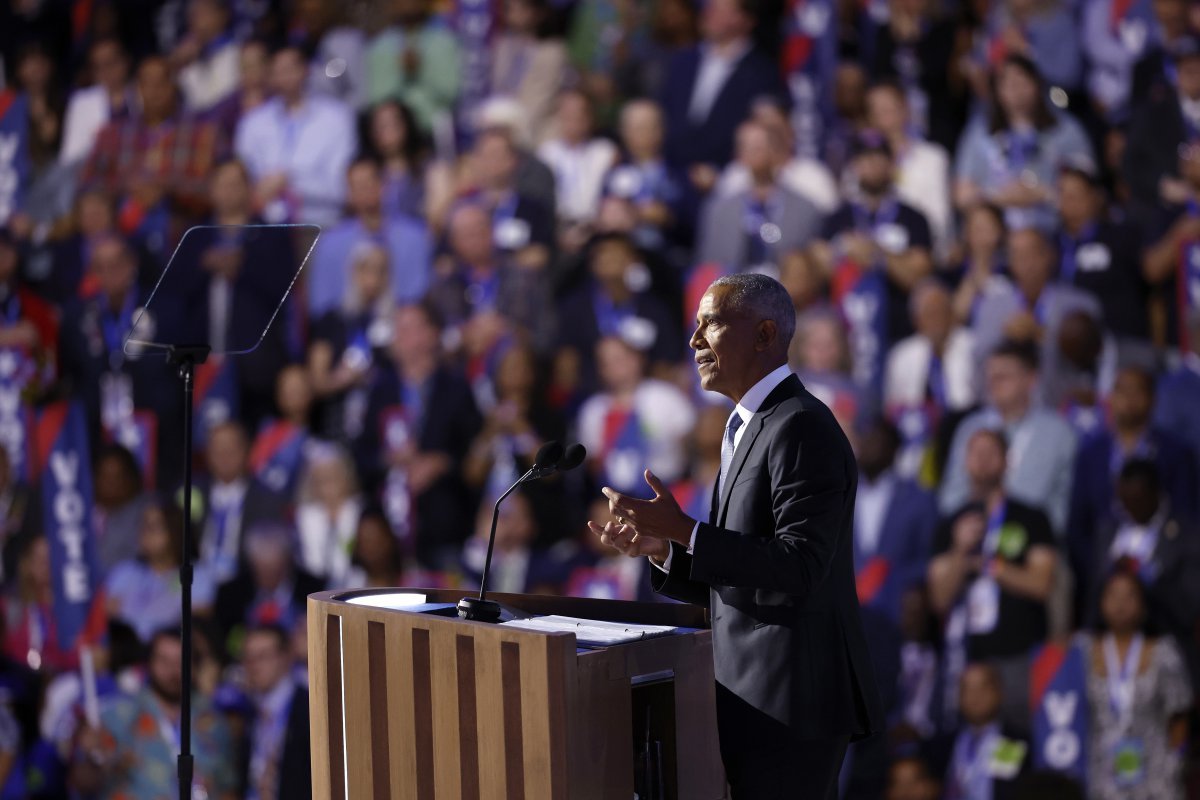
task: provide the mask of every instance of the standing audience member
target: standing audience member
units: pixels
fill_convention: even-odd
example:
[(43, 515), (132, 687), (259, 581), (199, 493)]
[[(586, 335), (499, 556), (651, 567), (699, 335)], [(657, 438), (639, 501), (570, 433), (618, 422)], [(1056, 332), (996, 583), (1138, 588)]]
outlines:
[(1012, 735), (1002, 721), (1001, 710), (1006, 701), (1011, 702), (996, 670), (985, 664), (972, 664), (963, 672), (959, 685), (959, 705), (964, 725), (955, 738), (950, 765), (946, 776), (945, 787), (946, 797), (967, 799), (988, 798), (995, 800), (1016, 800), (1020, 797), (1015, 781), (1028, 767), (1028, 744)]
[(428, 0), (398, 0), (391, 2), (392, 24), (375, 35), (368, 43), (365, 51), (366, 73), (365, 102), (372, 106), (391, 101), (398, 101), (411, 110), (418, 127), (409, 130), (407, 135), (414, 137), (421, 131), (427, 132), (451, 113), (460, 87), (460, 51), (453, 33), (433, 15), (433, 3)]
[(313, 442), (307, 449), (303, 474), (298, 489), (296, 515), (296, 524), (299, 540), (298, 560), (303, 569), (333, 587), (343, 586), (349, 577), (353, 542), (363, 507), (352, 462), (348, 453), (337, 445)]
[(308, 69), (305, 57), (298, 47), (286, 47), (272, 57), (271, 80), (276, 96), (247, 114), (238, 125), (235, 138), (235, 152), (246, 165), (255, 183), (256, 203), (266, 221), (276, 223), (288, 221), (332, 225), (338, 218), (346, 193), (346, 169), (357, 147), (352, 111), (338, 99), (306, 89)]
[(87, 61), (94, 84), (73, 91), (69, 99), (64, 116), (62, 143), (59, 158), (63, 164), (77, 166), (88, 156), (101, 129), (109, 122), (131, 113), (135, 106), (135, 95), (129, 83), (130, 65), (129, 56), (119, 40), (112, 38), (97, 38), (88, 49)]
[(202, 113), (208, 111), (234, 93), (238, 87), (239, 67), (239, 48), (230, 34), (230, 19), (229, 6), (226, 0), (190, 0), (187, 4), (187, 32), (168, 58), (179, 75), (179, 82), (185, 108), (192, 113)]
[(1185, 797), (1181, 751), (1188, 737), (1188, 716), (1193, 704), (1193, 692), (1182, 656), (1171, 637), (1148, 634), (1150, 620), (1144, 587), (1134, 574), (1117, 569), (1105, 579), (1100, 596), (1100, 625), (1086, 640), (1088, 718), (1088, 796), (1102, 800), (1181, 800)]
[(494, 95), (512, 98), (518, 102), (525, 116), (524, 126), (532, 142), (539, 143), (548, 137), (551, 128), (555, 100), (563, 84), (568, 55), (562, 40), (548, 35), (552, 8), (548, 0), (506, 0), (503, 4), (503, 29), (492, 41), (491, 66), (491, 90)]
[(266, 624), (248, 628), (243, 646), (241, 660), (253, 713), (247, 729), (246, 746), (239, 755), (239, 783), (245, 797), (259, 800), (312, 797), (312, 786), (308, 689), (295, 682), (291, 675), (288, 631), (277, 625)]
[(556, 180), (557, 215), (559, 224), (559, 246), (566, 252), (577, 252), (587, 239), (597, 214), (605, 176), (616, 162), (618, 154), (615, 145), (609, 140), (594, 136), (593, 108), (586, 94), (577, 90), (567, 90), (558, 97), (556, 113), (557, 132), (555, 136), (545, 140), (538, 149), (538, 157), (554, 171)]

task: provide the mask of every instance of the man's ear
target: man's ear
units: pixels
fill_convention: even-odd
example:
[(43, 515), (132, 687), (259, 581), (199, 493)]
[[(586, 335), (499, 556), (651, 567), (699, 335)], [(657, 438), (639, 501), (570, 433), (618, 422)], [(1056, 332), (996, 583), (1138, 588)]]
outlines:
[(778, 329), (776, 324), (773, 320), (767, 319), (759, 323), (756, 333), (755, 345), (756, 351), (763, 352), (771, 349), (778, 337)]

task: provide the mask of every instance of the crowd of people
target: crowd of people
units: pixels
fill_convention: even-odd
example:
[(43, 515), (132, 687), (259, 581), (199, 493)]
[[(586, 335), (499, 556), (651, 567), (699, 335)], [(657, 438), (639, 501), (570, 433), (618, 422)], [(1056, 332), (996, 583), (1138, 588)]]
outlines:
[[(854, 533), (858, 591), (890, 727), (851, 749), (842, 795), (909, 800), (1019, 796), (1182, 799), (1193, 782), (1200, 603), (1200, 9), (1189, 0), (355, 0), (14, 0), (0, 8), (0, 571), (0, 798), (159, 798), (174, 795), (179, 698), (195, 693), (196, 779), (210, 798), (302, 798), (308, 790), (305, 596), (326, 588), (478, 585), (493, 502), (551, 438), (584, 443), (587, 468), (527, 486), (501, 507), (491, 582), (495, 590), (651, 601), (646, 561), (607, 553), (584, 524), (608, 515), (600, 486), (649, 497), (642, 470), (651, 468), (693, 518), (707, 518), (729, 404), (700, 390), (687, 343), (698, 298), (715, 277), (750, 270), (778, 276), (796, 305), (792, 368), (839, 419), (860, 462)], [(59, 635), (63, 573), (47, 501), (44, 420), (65, 407), (82, 409), (90, 458), (90, 545), (99, 579), (86, 648)], [(124, 347), (134, 340), (213, 346), (196, 377), (193, 604), (197, 618), (194, 687), (181, 680), (182, 399), (176, 374), (152, 348)]]

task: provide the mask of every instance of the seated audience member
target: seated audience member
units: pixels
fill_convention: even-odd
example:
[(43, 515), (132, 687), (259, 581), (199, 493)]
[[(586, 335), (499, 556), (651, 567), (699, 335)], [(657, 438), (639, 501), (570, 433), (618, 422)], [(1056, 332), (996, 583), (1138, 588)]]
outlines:
[(996, 670), (985, 663), (968, 664), (961, 677), (959, 706), (964, 725), (954, 741), (952, 755), (945, 782), (946, 797), (959, 798), (992, 798), (996, 800), (1016, 800), (1015, 781), (1028, 768), (1029, 756), (1027, 743), (1010, 735), (1001, 721), (1001, 709), (1006, 700), (1006, 691)]
[(619, 136), (623, 156), (605, 176), (603, 190), (604, 197), (617, 197), (633, 203), (635, 215), (634, 237), (642, 245), (653, 249), (661, 248), (665, 234), (681, 217), (683, 194), (682, 178), (666, 162), (663, 150), (664, 124), (661, 108), (651, 100), (633, 99), (622, 106), (619, 122)]
[(526, 119), (525, 126), (533, 142), (539, 143), (547, 138), (553, 125), (554, 102), (567, 74), (567, 51), (561, 39), (550, 35), (548, 16), (552, 13), (551, 4), (545, 0), (507, 0), (503, 7), (503, 27), (492, 40), (490, 94), (511, 98), (519, 104)]
[(1057, 537), (1065, 534), (1071, 494), (1072, 473), (1077, 446), (1076, 434), (1059, 415), (1037, 404), (1035, 398), (1038, 375), (1038, 356), (1036, 348), (1028, 343), (1004, 342), (988, 355), (985, 365), (984, 408), (967, 416), (955, 431), (939, 494), (939, 506), (943, 514), (951, 513), (967, 501), (970, 494), (970, 481), (964, 469), (967, 443), (980, 428), (1001, 429), (1009, 444), (1005, 484), (1007, 492), (1020, 502), (1044, 510)]
[(211, 123), (181, 116), (174, 75), (165, 58), (151, 56), (141, 62), (137, 71), (137, 91), (141, 113), (113, 119), (97, 135), (94, 146), (82, 168), (81, 186), (101, 188), (117, 199), (121, 231), (143, 244), (157, 257), (166, 260), (171, 215), (193, 216), (204, 207), (211, 168), (226, 154), (228, 146), (226, 135)]
[[(563, 569), (546, 551), (537, 548), (533, 545), (539, 537), (536, 517), (531, 501), (519, 490), (509, 497), (500, 507), (488, 586), (491, 591), (506, 593), (558, 593), (563, 580)], [(482, 578), (491, 525), (492, 509), (491, 504), (483, 503), (479, 508), (472, 537), (464, 545), (461, 560), (461, 570), (468, 583), (477, 587)]]
[(895, 473), (894, 466), (901, 443), (900, 432), (889, 422), (879, 419), (859, 438), (857, 450), (860, 474), (855, 505), (854, 540), (854, 557), (859, 603), (880, 612), (897, 624), (901, 610), (901, 597), (912, 588), (923, 584), (934, 530), (938, 521), (935, 498), (911, 480)]
[[(485, 100), (476, 111), (474, 126), (479, 135), (492, 131), (497, 132), (508, 139), (512, 146), (516, 162), (512, 177), (512, 187), (519, 196), (527, 198), (552, 214), (556, 206), (556, 190), (554, 172), (537, 157), (529, 145), (530, 140), (528, 128), (529, 120), (517, 101), (503, 97), (492, 97)], [(441, 215), (430, 206), (430, 225), (440, 229)]]
[(860, 382), (874, 386), (881, 377), (887, 348), (912, 332), (907, 294), (932, 271), (932, 241), (928, 223), (922, 214), (898, 198), (896, 191), (894, 157), (887, 140), (878, 132), (866, 131), (855, 138), (851, 169), (857, 184), (856, 194), (823, 222), (820, 239), (812, 249), (812, 254), (831, 281), (832, 295), (847, 317), (856, 354), (855, 367)]
[(886, 80), (875, 84), (869, 89), (866, 98), (868, 124), (886, 138), (894, 156), (897, 173), (896, 186), (897, 197), (923, 215), (929, 223), (934, 251), (943, 255), (949, 253), (953, 221), (950, 200), (950, 162), (948, 153), (939, 145), (921, 138), (914, 123), (905, 87), (901, 82)]
[(996, 206), (986, 203), (976, 203), (963, 213), (962, 240), (959, 246), (961, 261), (940, 275), (954, 288), (954, 310), (957, 321), (966, 325), (973, 325), (981, 298), (992, 289), (993, 282), (1002, 280), (1007, 273), (1005, 244), (1007, 232), (1002, 211)]
[(1194, 697), (1185, 662), (1172, 637), (1148, 634), (1149, 613), (1145, 589), (1135, 574), (1118, 569), (1109, 573), (1100, 592), (1100, 619), (1096, 631), (1086, 637), (1088, 719), (1087, 764), (1088, 797), (1102, 800), (1181, 800), (1186, 796), (1184, 782), (1184, 758)]
[(332, 589), (346, 585), (351, 567), (351, 549), (363, 506), (352, 461), (348, 453), (338, 444), (312, 442), (306, 449), (303, 470), (297, 493), (296, 524), (299, 542), (298, 559), (302, 569), (319, 578)]
[(427, 194), (426, 186), (430, 174), (427, 168), (425, 142), (409, 108), (397, 100), (384, 100), (372, 106), (366, 116), (363, 140), (363, 153), (380, 164), (383, 184), (382, 214), (387, 218), (400, 215), (419, 218), (425, 218)]
[(136, 557), (143, 513), (148, 501), (141, 469), (133, 453), (118, 443), (100, 446), (93, 458), (94, 509), (92, 519), (97, 538), (96, 552), (102, 571), (107, 571), (122, 561)]
[(355, 438), (361, 433), (368, 381), (374, 364), (384, 359), (393, 336), (394, 296), (389, 284), (391, 271), (387, 251), (376, 243), (363, 242), (349, 256), (350, 273), (342, 301), (315, 321), (311, 331), (307, 362), (315, 397), (318, 402), (318, 433), (329, 438)]
[(912, 756), (903, 756), (892, 761), (888, 768), (885, 800), (937, 800), (941, 796), (940, 783), (931, 773), (929, 766), (922, 757), (914, 755)]
[(124, 797), (168, 797), (177, 794), (176, 762), (178, 751), (180, 703), (184, 690), (192, 694), (194, 773), (194, 785), (211, 797), (231, 797), (236, 787), (236, 767), (233, 738), (223, 717), (214, 708), (209, 698), (193, 686), (183, 687), (181, 671), (182, 642), (178, 629), (158, 631), (150, 640), (145, 686), (134, 694), (118, 698), (102, 707), (99, 728), (84, 727), (70, 770), (70, 785), (78, 792), (111, 800)]
[[(97, 188), (85, 188), (76, 193), (70, 227), (51, 244), (50, 256), (51, 268), (44, 281), (39, 282), (38, 292), (50, 301), (62, 307), (77, 299), (90, 299), (97, 291), (93, 265), (96, 247), (107, 239), (117, 237), (117, 210), (114, 201), (105, 190)], [(157, 277), (156, 271), (141, 252), (135, 254), (139, 288), (149, 288), (145, 285)]]
[(1176, 636), (1185, 642), (1191, 639), (1193, 622), (1200, 611), (1200, 588), (1193, 579), (1200, 564), (1200, 531), (1195, 522), (1179, 514), (1161, 487), (1159, 469), (1152, 460), (1135, 457), (1124, 463), (1115, 483), (1114, 513), (1100, 523), (1081, 578), (1086, 577), (1088, 610), (1092, 611), (1099, 599), (1101, 581), (1115, 569), (1124, 569), (1136, 575), (1144, 590), (1150, 615), (1162, 631)]
[(1030, 650), (1045, 639), (1048, 626), (1048, 606), (1054, 587), (1058, 555), (1050, 526), (1044, 512), (1018, 501), (1004, 489), (1007, 443), (1003, 434), (993, 429), (976, 429), (967, 440), (964, 467), (970, 482), (969, 501), (943, 520), (934, 536), (934, 557), (928, 566), (928, 585), (932, 610), (946, 620), (946, 648), (949, 664), (964, 656), (970, 660), (986, 660), (1000, 671), (1006, 695), (1005, 717), (1023, 728), (1028, 724), (1028, 675)]
[(1048, 229), (1054, 224), (1053, 189), (1056, 172), (1066, 157), (1083, 155), (1092, 158), (1092, 148), (1081, 125), (1051, 104), (1041, 72), (1029, 58), (1016, 52), (1004, 57), (993, 73), (994, 100), (989, 114), (977, 116), (969, 123), (960, 140), (955, 158), (954, 202), (961, 211), (981, 201), (991, 202), (1004, 210), (1007, 225), (1012, 229), (1036, 225)]
[(184, 106), (191, 113), (199, 114), (210, 110), (237, 90), (239, 71), (239, 49), (230, 33), (231, 22), (229, 6), (226, 0), (189, 0), (187, 7), (187, 29), (182, 39), (169, 55), (169, 60), (178, 74)]
[[(156, 631), (180, 623), (181, 615), (179, 572), (181, 562), (183, 531), (182, 512), (175, 506), (159, 499), (146, 504), (143, 511), (136, 558), (117, 563), (109, 573), (104, 584), (105, 599), (109, 618), (129, 623), (143, 642), (148, 643)], [(212, 608), (216, 588), (206, 564), (197, 564), (193, 573), (192, 600), (194, 612), (204, 615)]]
[(605, 176), (616, 162), (618, 155), (615, 145), (607, 139), (595, 136), (593, 113), (588, 96), (579, 90), (566, 90), (557, 98), (556, 135), (545, 140), (538, 149), (538, 156), (555, 174), (560, 247), (566, 252), (576, 252), (582, 247), (591, 231), (597, 213)]
[(537, 271), (547, 266), (555, 248), (555, 207), (521, 185), (522, 155), (513, 134), (503, 128), (490, 128), (480, 131), (467, 158), (469, 186), (473, 192), (468, 196), (477, 197), (492, 214), (493, 238), (498, 248), (520, 265)]
[(268, 489), (286, 496), (292, 495), (296, 488), (306, 445), (312, 439), (311, 422), (313, 399), (313, 387), (308, 371), (304, 366), (293, 364), (281, 369), (276, 380), (275, 401), (278, 415), (266, 421), (255, 438), (250, 455), (250, 470)]
[(963, 413), (977, 404), (977, 364), (973, 337), (968, 329), (954, 324), (951, 294), (941, 282), (933, 278), (926, 278), (914, 288), (909, 300), (910, 312), (916, 333), (895, 344), (888, 354), (884, 378), (883, 404), (885, 412), (900, 428), (905, 446), (899, 470), (909, 476), (919, 476), (923, 468), (927, 445), (933, 442), (939, 424), (947, 414)]
[(0, 627), (3, 638), (4, 655), (36, 672), (54, 673), (78, 668), (78, 650), (61, 648), (57, 635), (57, 625), (53, 611), (53, 593), (49, 543), (44, 535), (24, 537), (16, 551), (16, 570), (9, 587), (2, 598), (3, 623)]
[(227, 422), (210, 429), (206, 453), (207, 473), (196, 480), (192, 508), (194, 528), (197, 532), (199, 562), (207, 564), (218, 584), (231, 579), (245, 562), (245, 532), (259, 524), (283, 522), (286, 510), (286, 499), (268, 488), (249, 472), (249, 443), (244, 428), (236, 422)]
[(370, 496), (379, 497), (394, 528), (404, 542), (407, 552), (414, 552), (424, 566), (436, 569), (457, 562), (458, 552), (467, 535), (473, 514), (473, 500), (463, 481), (462, 466), (468, 449), (481, 427), (480, 416), (466, 376), (441, 361), (442, 322), (429, 305), (407, 305), (395, 311), (390, 358), (372, 371), (362, 435), (353, 444), (360, 477)]
[(684, 441), (695, 420), (695, 412), (687, 397), (671, 383), (647, 376), (647, 354), (643, 343), (616, 335), (602, 337), (596, 345), (596, 360), (601, 389), (582, 404), (579, 412), (577, 426), (580, 442), (587, 448), (589, 473), (601, 485), (636, 496), (644, 496), (648, 490), (642, 472), (648, 469), (667, 486), (681, 478), (686, 466), (683, 450)]
[(698, 223), (695, 262), (719, 264), (725, 270), (734, 272), (770, 270), (777, 274), (783, 254), (808, 245), (820, 228), (820, 214), (812, 203), (781, 183), (768, 129), (757, 122), (748, 121), (738, 127), (736, 138), (737, 161), (749, 173), (750, 179), (742, 190), (725, 195), (712, 195), (702, 211)]
[(1192, 311), (1187, 318), (1189, 331), (1189, 348), (1183, 352), (1179, 366), (1160, 377), (1156, 393), (1156, 403), (1154, 421), (1159, 428), (1171, 431), (1188, 443), (1196, 457), (1200, 460), (1200, 416), (1194, 412), (1200, 405), (1200, 308)]
[(1151, 419), (1155, 391), (1153, 375), (1139, 368), (1126, 367), (1118, 372), (1109, 401), (1110, 423), (1081, 442), (1075, 462), (1068, 541), (1076, 570), (1084, 568), (1094, 549), (1099, 528), (1114, 517), (1118, 510), (1113, 500), (1116, 480), (1125, 464), (1135, 459), (1150, 460), (1156, 464), (1158, 476), (1170, 514), (1190, 523), (1198, 519), (1196, 488), (1198, 482), (1196, 457), (1187, 444), (1176, 437), (1173, 432), (1153, 426)]
[(272, 798), (307, 798), (312, 796), (312, 779), (308, 688), (296, 683), (291, 674), (290, 642), (287, 629), (278, 625), (266, 624), (248, 628), (242, 648), (241, 662), (245, 677), (245, 687), (250, 697), (253, 717), (248, 721), (246, 734), (238, 759), (240, 773), (238, 782), (245, 797)]
[(416, 136), (419, 131), (430, 131), (438, 120), (451, 114), (460, 89), (461, 53), (453, 30), (439, 20), (431, 0), (400, 0), (391, 4), (390, 24), (370, 38), (364, 53), (366, 76), (364, 101), (371, 106), (397, 101), (412, 110), (412, 118), (420, 128), (409, 128), (409, 136)]
[(1141, 244), (1138, 232), (1131, 224), (1114, 221), (1107, 214), (1107, 198), (1097, 169), (1090, 161), (1078, 160), (1068, 162), (1061, 169), (1057, 185), (1058, 207), (1062, 223), (1059, 239), (1059, 281), (1091, 294), (1100, 304), (1104, 330), (1115, 336), (1120, 344), (1134, 355), (1149, 348), (1150, 328), (1148, 308), (1149, 289), (1142, 271)]
[(240, 655), (236, 650), (247, 628), (262, 624), (276, 624), (290, 630), (306, 613), (308, 595), (326, 588), (320, 580), (297, 566), (297, 546), (293, 530), (285, 524), (267, 522), (249, 529), (246, 538), (246, 565), (234, 578), (218, 586), (212, 619), (224, 654), (235, 658)]
[(90, 43), (86, 58), (94, 84), (77, 89), (71, 93), (65, 109), (59, 161), (65, 165), (78, 166), (90, 153), (101, 130), (110, 121), (129, 115), (136, 106), (136, 95), (130, 84), (130, 58), (119, 39), (99, 36)]
[(529, 342), (540, 352), (547, 352), (552, 344), (555, 319), (550, 287), (544, 274), (514, 264), (511, 257), (495, 246), (490, 212), (478, 203), (464, 202), (452, 212), (448, 222), (449, 256), (432, 283), (425, 301), (435, 306), (448, 328), (458, 353), (473, 374), (481, 372), (480, 366), (494, 357), (498, 347), (515, 338)]
[(789, 354), (789, 363), (810, 392), (833, 411), (844, 431), (851, 431), (860, 419), (869, 419), (873, 410), (868, 404), (867, 396), (852, 379), (850, 372), (850, 353), (844, 321), (834, 310), (817, 307), (798, 316), (797, 334), (793, 340)]
[[(1008, 235), (1006, 246), (1008, 268), (1011, 279), (990, 281), (980, 296), (972, 325), (977, 347), (981, 353), (989, 352), (1005, 339), (1033, 342), (1040, 345), (1042, 371), (1045, 377), (1053, 379), (1059, 368), (1057, 344), (1061, 322), (1071, 311), (1081, 310), (1103, 320), (1100, 304), (1093, 296), (1065, 283), (1055, 281), (1055, 247), (1041, 230), (1028, 228), (1012, 230)], [(1042, 397), (1053, 404), (1058, 398)]]
[[(835, 211), (839, 203), (839, 191), (833, 175), (827, 166), (817, 159), (797, 153), (796, 139), (788, 113), (775, 98), (757, 98), (751, 110), (750, 119), (767, 129), (780, 184), (813, 204), (823, 216)], [(713, 192), (718, 195), (736, 194), (751, 187), (754, 181), (745, 164), (735, 159), (725, 167)]]
[(426, 229), (418, 219), (402, 215), (384, 215), (381, 167), (373, 160), (361, 158), (352, 163), (346, 173), (348, 217), (321, 234), (313, 253), (308, 276), (308, 312), (314, 319), (336, 308), (347, 293), (346, 273), (349, 259), (364, 244), (376, 244), (386, 250), (390, 272), (389, 284), (395, 302), (411, 302), (423, 297), (430, 283), (431, 244)]
[(346, 170), (357, 147), (353, 114), (345, 104), (333, 97), (313, 92), (306, 88), (308, 73), (306, 58), (298, 47), (290, 46), (277, 52), (272, 58), (271, 81), (276, 96), (246, 115), (238, 126), (235, 138), (235, 151), (240, 160), (245, 163), (255, 184), (255, 201), (265, 220), (274, 223), (289, 221), (330, 225), (337, 221), (346, 193)]
[(560, 393), (584, 397), (594, 392), (597, 382), (594, 345), (601, 337), (628, 335), (641, 340), (650, 357), (654, 372), (663, 372), (681, 356), (681, 337), (672, 321), (672, 314), (657, 294), (649, 290), (650, 277), (632, 241), (622, 234), (612, 233), (595, 237), (587, 252), (589, 279), (569, 294), (561, 304), (555, 387)]
[[(1145, 227), (1148, 247), (1144, 255), (1144, 275), (1158, 291), (1166, 318), (1166, 345), (1188, 352), (1192, 346), (1186, 319), (1200, 308), (1200, 139), (1180, 145), (1178, 158), (1180, 177), (1177, 196), (1156, 205), (1154, 220)], [(1198, 93), (1200, 93), (1200, 49), (1198, 55), (1190, 60)], [(1199, 98), (1192, 103), (1200, 104)]]

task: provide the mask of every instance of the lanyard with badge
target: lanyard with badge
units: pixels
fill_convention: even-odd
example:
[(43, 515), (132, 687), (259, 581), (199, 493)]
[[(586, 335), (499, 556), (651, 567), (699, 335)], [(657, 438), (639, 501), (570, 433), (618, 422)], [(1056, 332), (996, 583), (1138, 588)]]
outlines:
[(124, 369), (123, 338), (131, 328), (135, 305), (132, 291), (128, 291), (120, 312), (115, 315), (109, 312), (106, 298), (101, 296), (99, 321), (108, 368), (100, 377), (101, 403), (101, 421), (104, 429), (114, 435), (133, 417), (134, 405), (132, 379)]
[[(172, 753), (180, 753), (182, 749), (181, 738), (181, 729), (178, 723), (170, 723), (161, 712), (156, 710), (155, 714), (160, 735), (168, 749)], [(208, 800), (209, 796), (207, 790), (199, 780), (193, 780), (191, 792), (192, 800)]]
[(992, 754), (999, 734), (993, 729), (981, 735), (968, 731), (963, 733), (956, 744), (953, 755), (956, 790), (952, 795), (962, 800), (978, 800), (991, 797), (991, 777), (989, 769)]
[(1103, 649), (1106, 671), (1106, 686), (1110, 708), (1116, 720), (1117, 736), (1112, 751), (1112, 766), (1114, 779), (1118, 787), (1126, 789), (1140, 784), (1145, 776), (1145, 748), (1141, 738), (1131, 733), (1135, 695), (1135, 686), (1145, 639), (1140, 633), (1134, 636), (1123, 661), (1118, 657), (1115, 639), (1111, 634), (1104, 637)]
[(1060, 250), (1062, 255), (1060, 270), (1060, 279), (1065, 284), (1072, 284), (1078, 267), (1079, 257), (1083, 250), (1094, 240), (1098, 227), (1095, 222), (1089, 222), (1082, 230), (1077, 238), (1072, 237), (1064, 231), (1060, 236)]
[(743, 219), (743, 228), (747, 243), (745, 266), (750, 269), (758, 268), (769, 261), (770, 249), (782, 240), (782, 229), (776, 221), (781, 218), (782, 212), (778, 198), (773, 195), (763, 202), (752, 196), (747, 196), (744, 206)]
[(983, 573), (974, 580), (968, 590), (966, 602), (967, 614), (967, 633), (971, 635), (985, 635), (994, 631), (998, 621), (1000, 592), (998, 583), (989, 573), (990, 563), (998, 551), (1006, 513), (1006, 502), (1002, 501), (989, 516), (985, 535), (982, 543)]
[[(851, 208), (854, 218), (854, 226), (856, 231), (869, 237), (877, 244), (882, 252), (895, 255), (907, 249), (909, 242), (908, 232), (896, 222), (899, 211), (899, 203), (893, 198), (887, 198), (873, 213), (860, 203), (852, 203)], [(874, 264), (877, 268), (882, 265)]]

